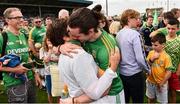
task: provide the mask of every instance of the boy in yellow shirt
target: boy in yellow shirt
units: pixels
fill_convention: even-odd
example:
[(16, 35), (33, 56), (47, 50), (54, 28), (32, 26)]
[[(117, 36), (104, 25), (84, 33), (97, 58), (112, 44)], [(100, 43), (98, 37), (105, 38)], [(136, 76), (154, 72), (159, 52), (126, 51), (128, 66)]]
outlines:
[(147, 59), (147, 60), (151, 66), (151, 72), (148, 76), (146, 82), (146, 95), (148, 98), (148, 103), (155, 103), (155, 98), (157, 98), (157, 101), (160, 103), (168, 103), (168, 79), (170, 78), (171, 74), (171, 72), (173, 69), (170, 57), (169, 56), (164, 50), (164, 46), (166, 42), (166, 40), (165, 36), (161, 33), (157, 33), (157, 35), (153, 36), (151, 40), (152, 42), (152, 46), (153, 50), (149, 52)]

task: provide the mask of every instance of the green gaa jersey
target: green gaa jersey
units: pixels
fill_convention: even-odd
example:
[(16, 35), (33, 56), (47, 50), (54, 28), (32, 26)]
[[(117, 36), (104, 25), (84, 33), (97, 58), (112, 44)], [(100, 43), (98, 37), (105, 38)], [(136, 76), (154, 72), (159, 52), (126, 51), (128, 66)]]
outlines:
[(29, 33), (28, 30), (24, 29), (26, 28), (21, 28), (19, 31), (24, 34), (27, 40), (28, 40)]
[(167, 53), (168, 55), (169, 53), (169, 57), (170, 56), (172, 61), (173, 67), (177, 68), (176, 69), (175, 72), (178, 68), (178, 66), (180, 62), (180, 37), (176, 37), (175, 39), (166, 41), (165, 50)]
[(30, 32), (29, 35), (29, 39), (33, 40), (35, 44), (36, 43), (41, 43), (42, 44), (44, 37), (46, 33), (46, 27), (45, 26), (41, 26), (41, 28), (33, 27)]
[[(164, 34), (165, 36), (168, 35), (168, 31), (166, 27), (158, 29), (158, 31)], [(176, 32), (177, 36), (179, 36), (180, 34), (180, 30), (179, 30)]]
[[(27, 40), (24, 34), (20, 33), (19, 35), (15, 35), (12, 33), (8, 31), (6, 32), (8, 37), (5, 53), (7, 54), (11, 54), (11, 53), (15, 54), (19, 56), (21, 60), (21, 64), (22, 62), (26, 63), (30, 60), (27, 59), (29, 59), (28, 46)], [(3, 72), (3, 77), (4, 85), (7, 87), (14, 86), (12, 85), (17, 85), (21, 83), (22, 83), (20, 79), (11, 77), (7, 72)], [(33, 79), (33, 74), (31, 70), (27, 72), (27, 76), (29, 80)], [(3, 38), (1, 34), (0, 35), (0, 53), (2, 53)]]
[[(101, 35), (96, 41), (92, 42), (86, 42), (84, 45), (84, 49), (94, 57), (94, 59), (99, 67), (103, 70), (106, 70), (108, 68), (109, 64), (109, 58), (110, 50), (114, 48), (116, 47), (114, 46), (117, 46), (115, 39), (111, 35), (106, 32), (107, 31), (102, 30), (102, 34)], [(119, 69), (117, 69), (117, 71), (118, 77), (114, 79), (113, 80), (109, 93), (109, 95), (115, 95), (119, 94), (122, 90), (123, 89), (123, 85), (119, 75)]]

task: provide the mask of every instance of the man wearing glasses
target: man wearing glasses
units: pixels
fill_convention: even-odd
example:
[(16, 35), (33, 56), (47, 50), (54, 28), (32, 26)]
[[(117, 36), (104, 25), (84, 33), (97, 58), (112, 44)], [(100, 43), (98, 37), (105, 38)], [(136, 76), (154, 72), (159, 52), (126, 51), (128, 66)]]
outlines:
[[(36, 95), (34, 77), (36, 81), (36, 82), (40, 82), (40, 80), (38, 74), (33, 74), (33, 71), (25, 67), (21, 64), (17, 66), (12, 68), (13, 67), (5, 67), (4, 65), (0, 71), (3, 71), (3, 78), (4, 84), (7, 90), (8, 102), (11, 103), (34, 103)], [(21, 27), (21, 25), (23, 21), (23, 16), (19, 8), (8, 8), (3, 12), (6, 21), (8, 25), (6, 31), (8, 41), (5, 49), (5, 54), (10, 54), (12, 53), (17, 55), (21, 58), (21, 62), (23, 63), (27, 63), (29, 60), (28, 45), (26, 41), (25, 35), (20, 32), (19, 31)], [(27, 79), (24, 83), (18, 78), (11, 77), (8, 73), (12, 73), (21, 74), (26, 73), (27, 77)], [(2, 55), (3, 38), (1, 34), (0, 37), (0, 52)]]
[(42, 22), (40, 18), (39, 17), (35, 17), (33, 21), (34, 25), (34, 27), (30, 30), (28, 42), (29, 42), (29, 46), (31, 50), (35, 56), (38, 56), (38, 51), (36, 46), (35, 48), (35, 44), (42, 44), (43, 38), (46, 33), (46, 29), (45, 26), (42, 26)]
[(33, 19), (34, 27), (30, 30), (28, 42), (29, 43), (29, 47), (31, 51), (32, 55), (31, 54), (32, 59), (36, 62), (36, 70), (42, 77), (43, 75), (43, 70), (40, 70), (44, 68), (44, 66), (43, 61), (39, 59), (39, 50), (42, 46), (43, 39), (46, 33), (46, 27), (43, 25), (42, 24), (41, 18), (40, 17), (36, 17)]

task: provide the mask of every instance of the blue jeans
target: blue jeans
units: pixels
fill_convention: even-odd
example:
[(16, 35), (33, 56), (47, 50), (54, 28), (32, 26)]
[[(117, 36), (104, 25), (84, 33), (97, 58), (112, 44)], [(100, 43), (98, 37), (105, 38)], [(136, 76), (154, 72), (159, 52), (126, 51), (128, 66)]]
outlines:
[(46, 89), (48, 94), (51, 95), (51, 91), (52, 87), (50, 86), (52, 86), (51, 81), (51, 75), (46, 75), (45, 77)]

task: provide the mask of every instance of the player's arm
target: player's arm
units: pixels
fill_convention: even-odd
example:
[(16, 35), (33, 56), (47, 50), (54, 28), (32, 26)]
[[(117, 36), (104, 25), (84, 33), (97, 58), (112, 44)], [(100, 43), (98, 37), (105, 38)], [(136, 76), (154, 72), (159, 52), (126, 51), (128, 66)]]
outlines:
[(22, 74), (26, 72), (27, 72), (28, 69), (22, 66), (23, 65), (18, 65), (18, 66), (11, 68), (13, 67), (9, 67), (3, 66), (0, 70), (1, 71), (10, 72), (15, 73)]
[(175, 69), (172, 65), (171, 59), (168, 54), (167, 59), (166, 57), (164, 63), (166, 71), (165, 75), (163, 79), (160, 83), (159, 85), (161, 86), (165, 84), (171, 76), (171, 73), (175, 71)]
[[(83, 79), (87, 79), (85, 83), (90, 82), (90, 86), (89, 84), (87, 89), (87, 86), (86, 88), (84, 87), (84, 92), (86, 93), (78, 97), (70, 98), (64, 100), (63, 99), (61, 103), (88, 103), (98, 99), (101, 97), (105, 96), (104, 94), (106, 91), (107, 93), (109, 89), (112, 81), (113, 75), (114, 77), (113, 73), (116, 72), (117, 68), (119, 63), (120, 57), (119, 49), (117, 47), (114, 52), (113, 50), (110, 56), (110, 68), (106, 69), (106, 70), (102, 76), (98, 79), (94, 79), (93, 83), (91, 79), (93, 79), (93, 78), (89, 79), (89, 76), (88, 79), (86, 74)], [(81, 84), (82, 79), (83, 78), (79, 79), (79, 81)], [(84, 83), (83, 81), (82, 84), (79, 85), (85, 86), (83, 85)], [(82, 67), (81, 65), (82, 68), (84, 64), (81, 63)], [(82, 76), (82, 74), (78, 73), (79, 74)], [(86, 66), (84, 67), (87, 67), (87, 63)], [(90, 71), (90, 70), (91, 69), (87, 70)], [(92, 75), (88, 75), (91, 76), (92, 76)], [(79, 70), (78, 72), (80, 72)], [(83, 73), (85, 73), (84, 71)], [(90, 72), (88, 73), (90, 74)], [(90, 66), (89, 67), (90, 69)], [(78, 82), (78, 79), (77, 80)]]
[(171, 76), (171, 72), (172, 73), (170, 70), (166, 70), (166, 73), (163, 79), (159, 84), (161, 86), (163, 86), (168, 80)]
[(33, 28), (29, 33), (28, 44), (29, 44), (29, 48), (35, 56), (37, 54), (34, 44), (35, 44), (33, 38), (32, 37), (33, 33), (32, 35)]
[(176, 73), (179, 77), (180, 75), (180, 64), (179, 62), (178, 67)]
[(32, 40), (28, 40), (29, 47), (30, 49), (33, 53), (34, 54), (36, 54), (36, 50), (34, 45), (34, 41)]

